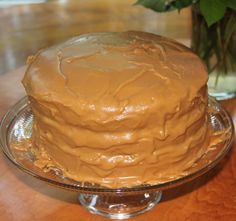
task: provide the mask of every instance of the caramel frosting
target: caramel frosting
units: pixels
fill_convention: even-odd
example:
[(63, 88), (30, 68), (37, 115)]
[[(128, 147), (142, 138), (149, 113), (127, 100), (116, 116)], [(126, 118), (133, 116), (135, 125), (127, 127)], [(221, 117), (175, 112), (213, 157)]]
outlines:
[(159, 183), (179, 176), (197, 160), (202, 156), (209, 142), (206, 111), (207, 105), (207, 72), (201, 60), (188, 48), (172, 40), (149, 33), (130, 31), (121, 33), (92, 33), (79, 36), (57, 45), (41, 51), (30, 59), (23, 81), (24, 86), (28, 95), (34, 116), (33, 143), (37, 149), (46, 154), (62, 168), (66, 176), (82, 182), (90, 182), (113, 188)]

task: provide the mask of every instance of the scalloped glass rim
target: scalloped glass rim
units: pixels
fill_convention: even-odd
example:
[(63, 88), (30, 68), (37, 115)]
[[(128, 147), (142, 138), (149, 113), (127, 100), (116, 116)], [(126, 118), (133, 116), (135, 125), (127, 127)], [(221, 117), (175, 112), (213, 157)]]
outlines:
[[(14, 148), (11, 148), (10, 141), (13, 128), (19, 117), (26, 111), (30, 111), (29, 103), (27, 97), (24, 97), (13, 106), (6, 114), (3, 118), (0, 125), (0, 144), (4, 154), (13, 164), (23, 171), (36, 178), (58, 187), (75, 191), (82, 193), (94, 194), (99, 193), (111, 193), (121, 193), (132, 194), (135, 192), (139, 193), (146, 192), (144, 193), (167, 189), (187, 182), (196, 178), (205, 173), (214, 167), (227, 153), (230, 149), (233, 139), (233, 124), (231, 119), (229, 115), (213, 98), (209, 97), (209, 106), (213, 111), (208, 113), (211, 119), (209, 122), (211, 127), (217, 127), (213, 130), (220, 130), (224, 129), (228, 133), (225, 140), (216, 145), (215, 156), (214, 160), (209, 163), (206, 159), (208, 153), (204, 156), (203, 161), (201, 158), (195, 165), (191, 172), (187, 175), (181, 177), (177, 179), (171, 180), (164, 183), (160, 183), (153, 185), (146, 185), (129, 188), (124, 188), (112, 189), (104, 187), (94, 186), (91, 184), (85, 185), (73, 180), (62, 177), (60, 174), (54, 173), (54, 177), (48, 175), (51, 174), (43, 172), (43, 170), (36, 169), (32, 161), (30, 164), (30, 157), (27, 160), (27, 155), (24, 156), (25, 159), (22, 161), (23, 158), (15, 157), (14, 152)], [(219, 125), (215, 126), (213, 121), (217, 121)], [(25, 160), (29, 162), (25, 163), (21, 163)], [(197, 169), (198, 164), (202, 166)]]

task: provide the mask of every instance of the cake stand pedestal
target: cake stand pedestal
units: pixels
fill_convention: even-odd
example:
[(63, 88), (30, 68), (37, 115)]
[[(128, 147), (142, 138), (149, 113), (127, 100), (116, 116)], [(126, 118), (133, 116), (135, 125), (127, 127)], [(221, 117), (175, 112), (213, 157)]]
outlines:
[(79, 194), (78, 198), (80, 203), (87, 209), (92, 213), (104, 216), (113, 219), (126, 219), (143, 213), (151, 209), (158, 204), (161, 199), (162, 191), (158, 191), (151, 193), (142, 193), (129, 195), (121, 193), (117, 193), (116, 195), (109, 195), (101, 194), (103, 195), (83, 194)]

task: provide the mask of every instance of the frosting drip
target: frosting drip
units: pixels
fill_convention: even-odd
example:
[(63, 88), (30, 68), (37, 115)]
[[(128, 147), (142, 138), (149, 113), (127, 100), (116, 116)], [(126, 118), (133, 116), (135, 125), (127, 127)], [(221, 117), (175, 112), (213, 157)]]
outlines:
[(30, 100), (34, 118), (33, 141), (34, 145), (61, 166), (67, 176), (80, 181), (87, 181), (104, 185), (112, 188), (117, 187), (156, 183), (179, 176), (199, 158), (204, 153), (209, 141), (206, 110), (207, 106), (207, 72), (201, 60), (187, 48), (169, 39), (155, 35), (141, 32), (126, 32), (122, 33), (97, 33), (78, 36), (58, 45), (39, 52), (31, 61), (26, 72), (23, 83)]

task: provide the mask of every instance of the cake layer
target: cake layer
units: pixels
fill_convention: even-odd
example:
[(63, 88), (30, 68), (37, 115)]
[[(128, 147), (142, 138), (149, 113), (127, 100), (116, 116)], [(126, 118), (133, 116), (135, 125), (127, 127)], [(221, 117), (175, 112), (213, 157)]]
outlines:
[(40, 149), (45, 152), (62, 167), (68, 176), (80, 181), (87, 181), (99, 183), (111, 187), (132, 186), (144, 183), (156, 183), (179, 175), (202, 155), (208, 144), (207, 121), (207, 90), (206, 86), (207, 74), (204, 66), (200, 59), (187, 48), (171, 40), (156, 35), (139, 32), (126, 32), (122, 33), (97, 33), (78, 36), (63, 43), (39, 52), (36, 56), (32, 57), (24, 78), (23, 83), (30, 100), (34, 116), (34, 144)]

